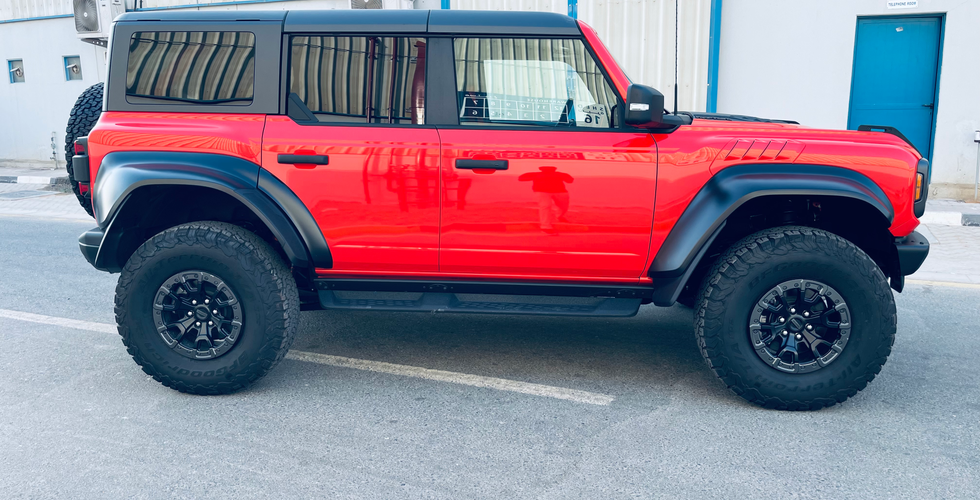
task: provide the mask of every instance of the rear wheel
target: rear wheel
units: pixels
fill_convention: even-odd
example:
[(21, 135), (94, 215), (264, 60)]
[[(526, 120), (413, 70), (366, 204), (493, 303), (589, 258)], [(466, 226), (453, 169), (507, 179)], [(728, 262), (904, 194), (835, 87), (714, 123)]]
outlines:
[(299, 319), (299, 300), (296, 285), (290, 271), (271, 247), (256, 235), (237, 226), (219, 222), (197, 222), (181, 225), (161, 232), (142, 245), (129, 260), (121, 273), (116, 291), (115, 307), (118, 330), (129, 352), (146, 373), (165, 385), (182, 392), (198, 394), (224, 394), (242, 389), (267, 373), (282, 359), (292, 343)]
[(834, 234), (808, 227), (779, 227), (753, 234), (732, 246), (709, 271), (701, 288), (695, 316), (695, 330), (702, 353), (712, 370), (734, 392), (752, 403), (769, 408), (792, 410), (814, 410), (842, 402), (864, 388), (880, 371), (892, 347), (896, 329), (896, 311), (894, 299), (885, 277), (872, 259), (852, 243)]
[(89, 215), (93, 214), (91, 202), (91, 196), (88, 185), (78, 183), (75, 177), (72, 164), (72, 157), (74, 153), (74, 142), (77, 138), (87, 136), (98, 120), (101, 114), (104, 88), (104, 83), (97, 83), (84, 91), (77, 99), (70, 113), (65, 136), (65, 150), (66, 168), (72, 189), (79, 202)]

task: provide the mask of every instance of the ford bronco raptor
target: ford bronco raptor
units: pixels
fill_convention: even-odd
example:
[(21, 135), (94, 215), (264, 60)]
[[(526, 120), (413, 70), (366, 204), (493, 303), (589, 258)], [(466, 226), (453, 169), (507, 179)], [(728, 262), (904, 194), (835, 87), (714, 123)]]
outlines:
[(859, 131), (812, 130), (793, 122), (729, 115), (665, 112), (661, 93), (629, 80), (589, 25), (555, 13), (407, 11), (173, 12), (129, 13), (117, 18), (110, 37), (107, 82), (81, 96), (69, 126), (72, 176), (79, 197), (99, 224), (79, 237), (81, 252), (95, 268), (120, 274), (114, 301), (122, 343), (146, 373), (170, 388), (199, 395), (241, 390), (273, 368), (289, 349), (303, 308), (631, 317), (642, 304), (693, 306), (697, 343), (708, 365), (731, 390), (752, 403), (776, 409), (817, 409), (843, 401), (865, 387), (879, 372), (894, 344), (897, 317), (893, 294), (922, 263), (930, 246), (915, 230), (926, 203), (929, 163), (896, 130), (881, 126)]

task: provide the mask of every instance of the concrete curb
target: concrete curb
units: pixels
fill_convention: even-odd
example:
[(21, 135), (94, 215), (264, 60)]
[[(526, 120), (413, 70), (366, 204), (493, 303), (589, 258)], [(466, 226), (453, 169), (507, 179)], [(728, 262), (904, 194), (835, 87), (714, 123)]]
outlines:
[(48, 176), (0, 176), (0, 183), (36, 184), (59, 185), (68, 185), (69, 181), (67, 176), (56, 176), (52, 177)]
[(976, 213), (967, 213), (947, 211), (928, 211), (919, 219), (922, 224), (944, 225), (957, 226), (967, 226), (980, 227), (980, 214)]

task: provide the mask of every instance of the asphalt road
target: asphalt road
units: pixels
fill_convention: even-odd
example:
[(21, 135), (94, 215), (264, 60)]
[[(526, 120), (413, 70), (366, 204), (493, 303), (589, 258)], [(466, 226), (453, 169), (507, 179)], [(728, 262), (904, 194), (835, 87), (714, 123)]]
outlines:
[[(248, 391), (221, 397), (190, 397), (165, 388), (141, 373), (115, 334), (0, 317), (0, 497), (118, 498), (123, 497), (555, 498), (677, 497), (974, 498), (980, 481), (980, 393), (977, 365), (980, 287), (912, 284), (898, 297), (899, 329), (895, 350), (878, 378), (864, 391), (844, 404), (812, 413), (776, 412), (753, 407), (725, 390), (703, 363), (693, 340), (690, 309), (643, 307), (637, 317), (618, 320), (355, 312), (305, 312), (294, 350), (386, 362), (574, 389), (613, 396), (611, 404), (598, 405), (287, 359)], [(75, 238), (93, 223), (0, 215), (0, 309), (106, 324), (113, 323), (112, 300), (116, 277), (93, 270), (79, 254)]]

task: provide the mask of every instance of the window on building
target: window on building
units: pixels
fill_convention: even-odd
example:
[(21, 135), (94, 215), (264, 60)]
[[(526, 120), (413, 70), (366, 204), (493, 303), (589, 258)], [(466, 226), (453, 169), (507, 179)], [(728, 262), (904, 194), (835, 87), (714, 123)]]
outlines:
[(155, 103), (163, 101), (178, 101), (207, 104), (231, 104), (246, 105), (252, 102), (254, 78), (255, 35), (249, 32), (135, 32), (131, 38), (127, 71), (127, 100), (131, 103)]
[(612, 128), (616, 126), (615, 114), (618, 103), (617, 97), (582, 41), (575, 39), (514, 39), (458, 38), (454, 41), (460, 121), (461, 125), (479, 125)]
[(21, 83), (25, 82), (25, 75), (23, 61), (20, 59), (16, 59), (12, 60), (8, 60), (8, 67), (9, 73), (10, 83)]
[(320, 121), (365, 123), (424, 124), (425, 40), (420, 38), (325, 36), (294, 36), (291, 41), (291, 54), (289, 72), (289, 92), (296, 95)]
[(80, 58), (79, 56), (65, 56), (64, 58), (65, 76), (67, 81), (79, 80), (83, 80)]

